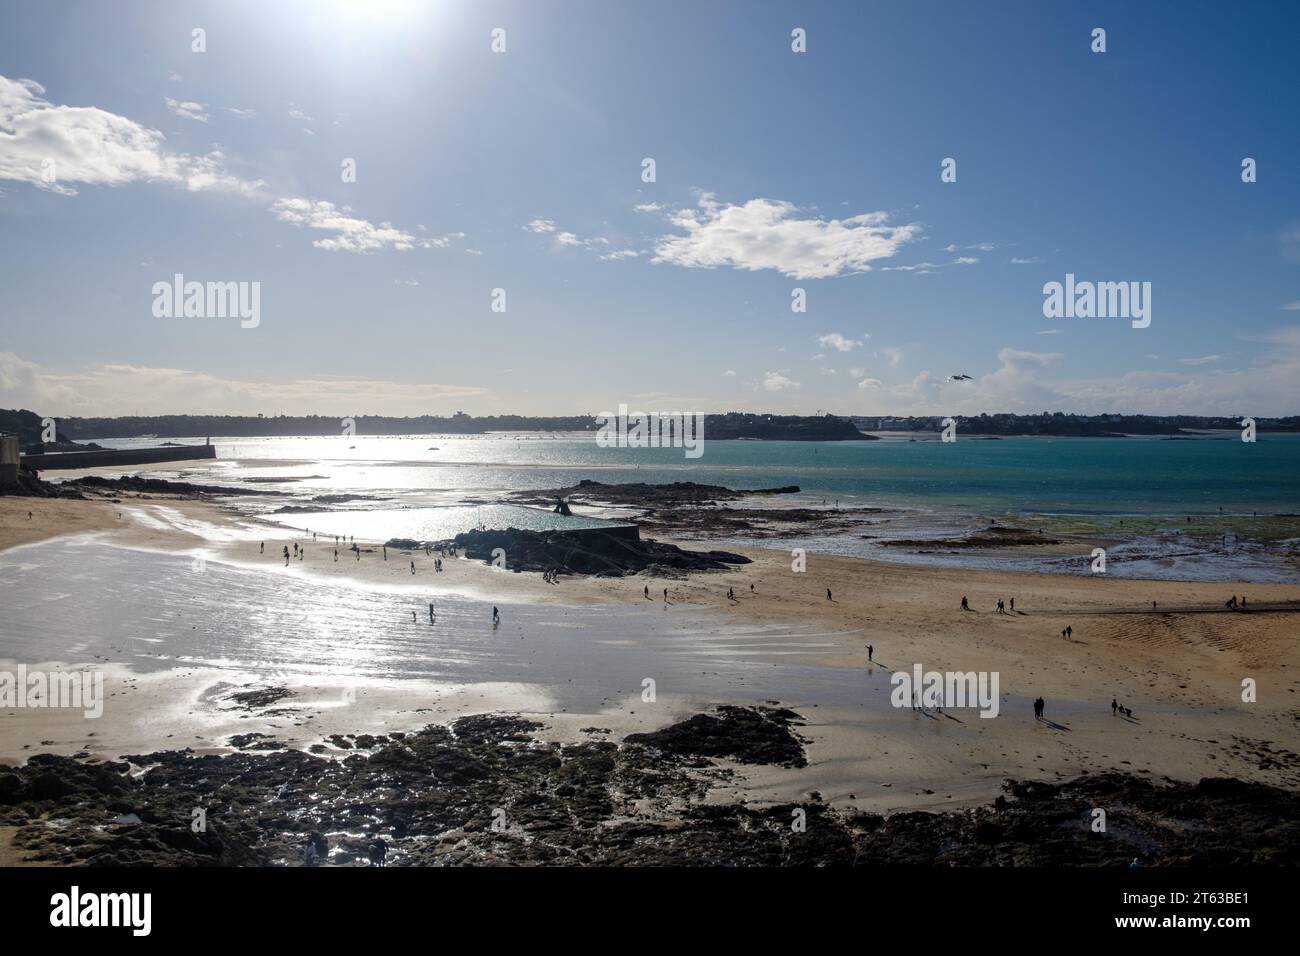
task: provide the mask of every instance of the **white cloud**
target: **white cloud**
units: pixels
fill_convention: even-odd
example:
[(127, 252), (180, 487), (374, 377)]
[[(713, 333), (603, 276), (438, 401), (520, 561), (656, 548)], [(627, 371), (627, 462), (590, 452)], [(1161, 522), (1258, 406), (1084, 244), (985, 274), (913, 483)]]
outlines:
[(789, 389), (797, 389), (801, 387), (800, 383), (792, 380), (777, 372), (770, 371), (765, 373), (763, 383), (763, 387), (766, 391), (773, 392), (777, 392)]
[(167, 151), (163, 134), (124, 117), (93, 107), (56, 106), (43, 99), (44, 87), (32, 80), (13, 80), (0, 75), (0, 179), (22, 182), (65, 195), (76, 195), (78, 185), (119, 186), (139, 182), (165, 183), (193, 191), (221, 191), (248, 194), (259, 193), (264, 182), (245, 180), (224, 171), (225, 154), (215, 150), (202, 156)]
[(885, 356), (890, 367), (898, 367), (901, 363), (904, 356), (903, 348), (890, 346), (881, 348), (880, 352)]
[(312, 245), (325, 250), (366, 253), (390, 248), (399, 251), (405, 251), (415, 248), (447, 248), (450, 237), (421, 239), (387, 222), (376, 224), (352, 215), (349, 207), (337, 207), (332, 202), (293, 197), (278, 200), (270, 207), (279, 220), (301, 227), (335, 233), (330, 237), (314, 240)]
[(553, 233), (556, 229), (556, 225), (554, 221), (540, 218), (531, 221), (523, 227), (525, 230), (537, 233)]
[(1300, 311), (1300, 300), (1295, 300), (1281, 307), (1283, 310), (1292, 311)]
[(167, 79), (170, 82), (183, 82), (183, 76), (175, 71), (169, 71)]
[(1196, 357), (1190, 357), (1177, 360), (1179, 363), (1190, 366), (1201, 366), (1211, 364), (1222, 360), (1222, 356), (1217, 354), (1213, 354)]
[(1012, 264), (1022, 265), (1027, 264), (1035, 264), (1042, 260), (1038, 257), (1013, 257), (1008, 261)]
[(649, 202), (634, 206), (634, 211), (647, 212), (657, 212), (665, 208), (663, 205), (657, 202)]
[(258, 111), (253, 109), (245, 109), (234, 107), (223, 107), (223, 110), (233, 115), (238, 118), (248, 118), (257, 115)]
[(300, 109), (294, 108), (289, 110), (287, 115), (291, 118), (301, 122), (314, 122), (314, 118), (310, 116)]
[(918, 274), (930, 274), (937, 269), (943, 267), (929, 261), (910, 265), (888, 266), (882, 267), (880, 271), (888, 271), (911, 272)]
[(205, 123), (208, 123), (209, 115), (206, 111), (208, 105), (190, 101), (178, 101), (170, 97), (164, 97), (165, 103), (170, 112), (179, 117)]
[(963, 256), (956, 258), (952, 263), (956, 265), (969, 265), (976, 264), (980, 261), (978, 257)]
[(857, 383), (857, 387), (864, 390), (869, 389), (879, 389), (883, 387), (883, 383), (879, 380), (874, 378), (864, 378)]
[(862, 341), (849, 339), (838, 333), (830, 333), (820, 336), (817, 340), (821, 346), (828, 348), (832, 348), (840, 352), (848, 352), (862, 345)]
[(686, 234), (659, 237), (653, 260), (689, 268), (710, 268), (725, 266), (752, 271), (771, 269), (789, 277), (800, 279), (823, 278), (870, 270), (874, 261), (893, 257), (901, 246), (921, 235), (919, 224), (889, 225), (887, 213), (874, 212), (838, 220), (797, 218), (798, 207), (788, 202), (758, 198), (739, 205), (718, 202), (710, 192), (701, 194), (697, 209), (683, 209), (670, 217), (671, 223)]
[(729, 369), (722, 373), (723, 377), (735, 377), (737, 373), (733, 370)]
[(639, 257), (640, 253), (634, 250), (627, 249), (623, 250), (619, 250), (599, 256), (600, 259), (605, 261)]

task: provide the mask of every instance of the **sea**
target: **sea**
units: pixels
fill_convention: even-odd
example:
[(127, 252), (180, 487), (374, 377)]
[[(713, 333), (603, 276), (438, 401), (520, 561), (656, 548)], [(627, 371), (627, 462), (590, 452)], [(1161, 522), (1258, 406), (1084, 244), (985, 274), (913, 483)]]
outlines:
[[(1107, 573), (1120, 577), (1295, 582), (1300, 554), (1300, 436), (1264, 434), (1244, 443), (1236, 431), (1186, 437), (1044, 438), (963, 438), (945, 443), (928, 434), (895, 433), (861, 442), (705, 441), (703, 456), (688, 459), (681, 448), (601, 448), (589, 433), (499, 433), (470, 436), (426, 435), (242, 438), (214, 437), (216, 461), (159, 466), (143, 474), (276, 493), (231, 499), (244, 512), (288, 526), (379, 541), (395, 538), (435, 540), (475, 527), (569, 528), (631, 517), (625, 509), (579, 508), (568, 522), (544, 509), (521, 507), (509, 497), (513, 492), (568, 487), (587, 479), (608, 483), (689, 481), (741, 489), (799, 486), (799, 493), (748, 499), (736, 505), (770, 508), (874, 509), (851, 534), (810, 535), (793, 526), (789, 534), (734, 542), (918, 563), (1094, 574), (1091, 551), (1061, 555), (1059, 549), (952, 549), (942, 543), (996, 524), (1026, 527), (1066, 539), (1102, 539), (1108, 543)], [(103, 447), (124, 448), (161, 444), (158, 438), (97, 440)], [(937, 542), (933, 548), (890, 546), (899, 539)], [(172, 439), (181, 444), (203, 443), (198, 437)]]

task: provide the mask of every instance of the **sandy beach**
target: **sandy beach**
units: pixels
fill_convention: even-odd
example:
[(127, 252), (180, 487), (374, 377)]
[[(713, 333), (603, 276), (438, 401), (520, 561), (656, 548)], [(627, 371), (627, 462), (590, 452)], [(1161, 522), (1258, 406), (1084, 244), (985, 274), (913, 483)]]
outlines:
[[(122, 502), (0, 499), (0, 559), (9, 565), (71, 540), (171, 555), (317, 585), (379, 591), (395, 604), (394, 621), (424, 600), (505, 606), (505, 637), (525, 606), (533, 611), (528, 628), (563, 627), (567, 616), (617, 608), (689, 624), (690, 640), (708, 644), (710, 632), (742, 631), (723, 653), (727, 660), (773, 672), (762, 683), (771, 700), (802, 715), (807, 767), (727, 765), (735, 774), (708, 793), (710, 801), (792, 802), (816, 792), (832, 805), (884, 813), (983, 804), (998, 794), (1005, 778), (1060, 780), (1111, 769), (1179, 782), (1224, 775), (1289, 788), (1300, 786), (1300, 736), (1295, 722), (1300, 656), (1292, 636), (1300, 606), (1300, 586), (1238, 586), (907, 567), (809, 554), (806, 571), (794, 572), (789, 553), (753, 548), (742, 552), (754, 562), (737, 570), (671, 579), (562, 577), (553, 585), (535, 573), (508, 573), (475, 561), (446, 559), (442, 574), (433, 574), (433, 558), (360, 542), (361, 558), (328, 544), (258, 523), (211, 502), (122, 497)], [(642, 701), (637, 674), (610, 679), (603, 706), (576, 713), (558, 709), (564, 677), (552, 674), (537, 682), (493, 679), (490, 660), (468, 685), (418, 679), (352, 681), (354, 700), (340, 706), (347, 680), (285, 672), (270, 680), (254, 669), (167, 662), (168, 648), (158, 647), (159, 666), (143, 674), (130, 655), (58, 662), (102, 667), (109, 696), (102, 718), (90, 722), (64, 710), (10, 710), (0, 725), (0, 763), (16, 763), (36, 751), (110, 758), (184, 744), (199, 752), (230, 752), (233, 734), (263, 733), (289, 746), (337, 753), (331, 735), (407, 731), (483, 712), (517, 713), (542, 722), (541, 737), (563, 743), (589, 739), (583, 728), (602, 727), (610, 738), (660, 728), (718, 703), (753, 703), (752, 678), (711, 686), (706, 676), (681, 694), (663, 680), (653, 704)], [(889, 673), (920, 663), (929, 671), (997, 671), (1002, 700), (998, 718), (889, 706)], [(293, 691), (292, 706), (233, 707), (227, 695), (272, 683)], [(1247, 594), (1249, 611), (1227, 611), (1222, 604), (1232, 592)], [(1039, 695), (1047, 701), (1046, 720), (1034, 720), (1029, 701)], [(1242, 682), (1249, 677), (1259, 690), (1256, 703), (1242, 702)], [(304, 546), (305, 556), (286, 565), (280, 549)], [(1132, 710), (1132, 718), (1111, 714), (1111, 697)], [(1015, 599), (1015, 613), (996, 613), (997, 599)]]

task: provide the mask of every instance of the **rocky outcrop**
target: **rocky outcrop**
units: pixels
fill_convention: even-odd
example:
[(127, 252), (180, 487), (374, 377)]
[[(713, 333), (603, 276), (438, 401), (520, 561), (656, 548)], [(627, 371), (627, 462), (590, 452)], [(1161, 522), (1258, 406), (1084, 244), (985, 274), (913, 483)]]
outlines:
[[(52, 754), (33, 756), (24, 767), (0, 767), (0, 826), (12, 827), (12, 848), (28, 862), (114, 866), (215, 865), (368, 865), (381, 841), (388, 865), (998, 866), (1186, 866), (1276, 866), (1300, 864), (1300, 794), (1228, 778), (1163, 784), (1116, 772), (1063, 782), (1006, 781), (1004, 795), (986, 806), (949, 812), (902, 812), (884, 816), (829, 803), (813, 790), (801, 802), (767, 805), (702, 798), (735, 772), (715, 759), (802, 766), (803, 746), (788, 728), (800, 719), (793, 711), (721, 708), (619, 743), (596, 738), (562, 744), (537, 739), (542, 725), (515, 715), (477, 715), (407, 734), (355, 739), (356, 746), (317, 757), (297, 750), (246, 750), (222, 756), (166, 751), (98, 764)], [(1092, 830), (1094, 807), (1110, 807), (1106, 832)], [(807, 819), (804, 831), (794, 835), (790, 822), (797, 811)], [(249, 736), (242, 744), (271, 748), (276, 742)], [(204, 811), (205, 828), (192, 827), (198, 807)], [(867, 769), (860, 787), (881, 784)]]
[(517, 571), (556, 571), (560, 573), (602, 576), (620, 576), (641, 573), (670, 576), (692, 571), (716, 571), (750, 563), (749, 558), (726, 551), (688, 551), (673, 545), (639, 537), (629, 525), (609, 532), (594, 529), (542, 532), (516, 529), (472, 531), (458, 535), (449, 543), (470, 558), (491, 563), (503, 552), (506, 569)]

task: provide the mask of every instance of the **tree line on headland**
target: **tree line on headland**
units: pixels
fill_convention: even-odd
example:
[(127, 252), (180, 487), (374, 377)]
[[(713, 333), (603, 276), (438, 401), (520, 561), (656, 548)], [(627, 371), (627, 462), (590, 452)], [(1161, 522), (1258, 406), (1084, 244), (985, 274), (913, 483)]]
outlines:
[[(351, 433), (359, 436), (432, 434), (471, 435), (499, 432), (597, 432), (596, 416), (472, 416), (459, 412), (453, 415), (401, 417), (362, 415), (345, 420), (334, 416), (241, 416), (183, 415), (57, 418), (58, 443), (96, 439), (154, 437), (161, 439), (219, 437), (339, 437), (352, 422)], [(1123, 435), (1190, 436), (1203, 431), (1242, 429), (1241, 416), (1214, 416), (1080, 415), (1044, 412), (1038, 415), (1010, 414), (954, 416), (960, 435), (1036, 435), (1060, 437), (1099, 437)], [(870, 431), (938, 432), (943, 428), (945, 416), (798, 416), (732, 412), (705, 415), (706, 440), (748, 439), (831, 441), (871, 439)], [(28, 410), (0, 410), (0, 431), (18, 435), (23, 444), (41, 442), (44, 416)], [(1300, 415), (1277, 418), (1257, 417), (1257, 431), (1300, 432)]]

